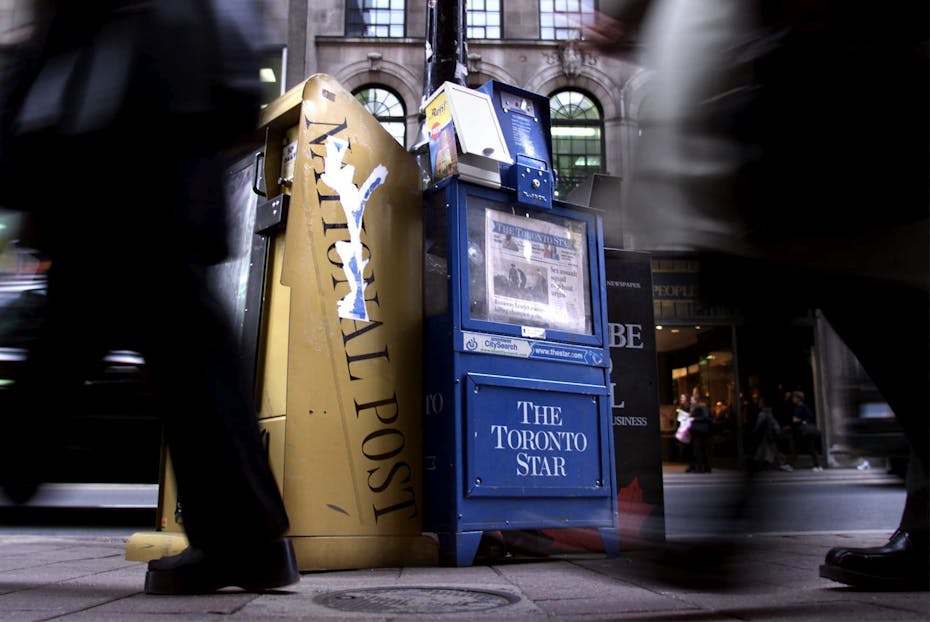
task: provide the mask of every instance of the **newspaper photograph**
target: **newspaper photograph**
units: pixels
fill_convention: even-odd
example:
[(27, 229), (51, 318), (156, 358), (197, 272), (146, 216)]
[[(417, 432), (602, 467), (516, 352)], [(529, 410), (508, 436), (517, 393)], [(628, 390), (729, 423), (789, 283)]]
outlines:
[(559, 223), (523, 217), (487, 208), (485, 215), (486, 280), (488, 291), (488, 312), (489, 320), (577, 333), (591, 333), (591, 323), (586, 276), (586, 223), (567, 219)]

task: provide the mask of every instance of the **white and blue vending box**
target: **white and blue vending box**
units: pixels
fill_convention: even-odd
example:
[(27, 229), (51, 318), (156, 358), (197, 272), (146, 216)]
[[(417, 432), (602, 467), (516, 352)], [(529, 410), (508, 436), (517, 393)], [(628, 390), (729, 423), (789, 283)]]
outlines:
[(425, 109), (430, 136), (431, 185), (425, 190), (424, 341), (424, 529), (438, 536), (441, 562), (460, 566), (472, 565), (484, 531), (586, 527), (599, 529), (607, 554), (619, 554), (611, 406), (602, 219), (600, 211), (554, 200), (548, 99), (494, 80), (475, 90), (446, 82), (429, 100)]

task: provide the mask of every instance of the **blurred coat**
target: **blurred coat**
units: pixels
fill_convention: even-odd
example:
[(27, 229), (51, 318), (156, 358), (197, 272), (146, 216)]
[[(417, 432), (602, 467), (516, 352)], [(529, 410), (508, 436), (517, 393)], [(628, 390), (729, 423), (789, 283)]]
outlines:
[(655, 72), (641, 125), (642, 133), (624, 213), (623, 231), (631, 248), (724, 253), (794, 269), (815, 270), (826, 275), (866, 277), (928, 290), (928, 175), (927, 2), (881, 4), (859, 0), (705, 0), (654, 0), (641, 30), (645, 65)]
[[(262, 39), (253, 3), (247, 1), (169, 0), (98, 0), (94, 2), (53, 1), (42, 15), (34, 37), (20, 52), (5, 78), (0, 121), (3, 134), (1, 203), (31, 212), (45, 233), (48, 250), (70, 252), (76, 230), (120, 246), (119, 240), (134, 239), (119, 249), (128, 252), (169, 237), (206, 262), (217, 262), (226, 256), (225, 219), (220, 182), (225, 163), (221, 152), (254, 136), (260, 100), (258, 52)], [(97, 198), (90, 210), (66, 209), (77, 192)], [(73, 212), (81, 212), (78, 220), (70, 219)], [(88, 251), (85, 239), (78, 251)], [(129, 199), (136, 207), (124, 208)]]
[(705, 303), (732, 305), (744, 316), (761, 321), (790, 320), (798, 302), (806, 309), (819, 309), (860, 362), (901, 423), (914, 452), (902, 528), (925, 531), (928, 527), (929, 418), (918, 388), (930, 381), (930, 27), (930, 4), (922, 2), (877, 3), (864, 0), (652, 0), (641, 32), (646, 64), (653, 73), (652, 89), (642, 107), (641, 131), (622, 212), (625, 246), (636, 249), (688, 251), (701, 259), (700, 296)]
[(249, 0), (100, 0), (93, 2), (54, 1), (31, 45), (23, 49), (4, 105), (6, 181), (15, 183), (19, 191), (5, 194), (36, 221), (43, 249), (51, 256), (46, 315), (41, 335), (31, 349), (22, 380), (14, 386), (14, 412), (1, 439), (30, 439), (4, 446), (0, 452), (5, 487), (27, 497), (49, 463), (59, 457), (60, 432), (87, 373), (109, 349), (130, 347), (143, 355), (165, 431), (183, 510), (183, 525), (191, 546), (211, 554), (235, 547), (259, 547), (282, 537), (288, 526), (287, 515), (258, 433), (251, 378), (242, 378), (235, 336), (225, 311), (212, 290), (206, 267), (225, 258), (228, 250), (224, 178), (228, 150), (255, 136), (260, 104), (258, 13)]

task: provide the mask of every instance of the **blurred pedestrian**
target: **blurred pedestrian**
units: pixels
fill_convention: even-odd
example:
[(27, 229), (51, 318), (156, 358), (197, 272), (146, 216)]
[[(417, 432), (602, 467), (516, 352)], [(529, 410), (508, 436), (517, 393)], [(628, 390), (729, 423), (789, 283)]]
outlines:
[(691, 408), (690, 413), (691, 421), (690, 430), (693, 461), (686, 472), (707, 473), (712, 472), (711, 463), (711, 440), (714, 429), (714, 419), (710, 413), (706, 399), (696, 394), (691, 396)]
[(1, 480), (7, 495), (25, 502), (43, 482), (45, 468), (61, 451), (59, 432), (88, 370), (113, 346), (130, 347), (142, 353), (157, 398), (183, 509), (183, 524), (189, 545), (181, 554), (149, 562), (144, 591), (162, 594), (211, 592), (229, 585), (257, 591), (299, 581), (293, 548), (285, 536), (289, 520), (259, 437), (250, 382), (242, 377), (231, 326), (208, 281), (206, 270), (227, 256), (226, 208), (222, 182), (228, 155), (254, 141), (260, 101), (258, 11), (251, 0), (65, 1), (42, 2), (36, 34), (20, 51), (4, 84), (0, 150), (3, 204), (28, 211), (50, 260), (45, 328), (29, 354), (25, 376), (14, 386), (16, 412), (4, 422)]
[(757, 410), (751, 436), (752, 464), (751, 469), (769, 469), (792, 470), (786, 463), (784, 456), (779, 449), (778, 445), (782, 429), (775, 417), (771, 408), (764, 396), (758, 395), (756, 399)]
[(794, 441), (792, 447), (792, 453), (788, 461), (790, 466), (795, 467), (797, 454), (801, 450), (810, 457), (813, 471), (818, 472), (822, 470), (820, 455), (821, 436), (813, 413), (805, 402), (805, 395), (801, 390), (797, 390), (792, 393), (791, 399), (794, 406), (792, 416), (792, 434)]
[(693, 463), (693, 454), (690, 441), (690, 428), (691, 418), (690, 414), (691, 406), (691, 396), (687, 393), (681, 393), (678, 401), (676, 413), (676, 424), (678, 428), (676, 431), (676, 437), (680, 441), (678, 430), (681, 430), (683, 423), (687, 428), (687, 442), (680, 442), (677, 446), (679, 450), (678, 458), (690, 468)]
[[(901, 423), (912, 448), (905, 507), (898, 529), (884, 547), (831, 550), (820, 569), (821, 577), (871, 589), (929, 588), (930, 578), (930, 502), (928, 498), (928, 412), (918, 390), (930, 379), (930, 313), (928, 141), (928, 31), (930, 19), (928, 2), (879, 3), (856, 0), (635, 0), (600, 4), (602, 11), (613, 8), (588, 35), (593, 45), (618, 45), (617, 34), (641, 41), (646, 67), (654, 72), (624, 207), (622, 229), (632, 249), (690, 251), (702, 260), (701, 295), (707, 302), (737, 304), (745, 317), (761, 322), (786, 320), (792, 303), (820, 310), (865, 369)], [(791, 300), (775, 301), (750, 284), (792, 283)], [(747, 283), (735, 301), (731, 283)]]

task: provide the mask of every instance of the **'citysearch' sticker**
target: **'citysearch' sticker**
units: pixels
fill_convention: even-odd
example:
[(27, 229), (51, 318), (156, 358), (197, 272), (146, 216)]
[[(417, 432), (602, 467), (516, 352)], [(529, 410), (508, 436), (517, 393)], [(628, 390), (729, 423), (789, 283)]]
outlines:
[(463, 344), (465, 351), (475, 353), (508, 356), (520, 358), (564, 362), (594, 366), (606, 366), (605, 357), (601, 350), (549, 342), (545, 342), (511, 337), (468, 332), (463, 332)]

